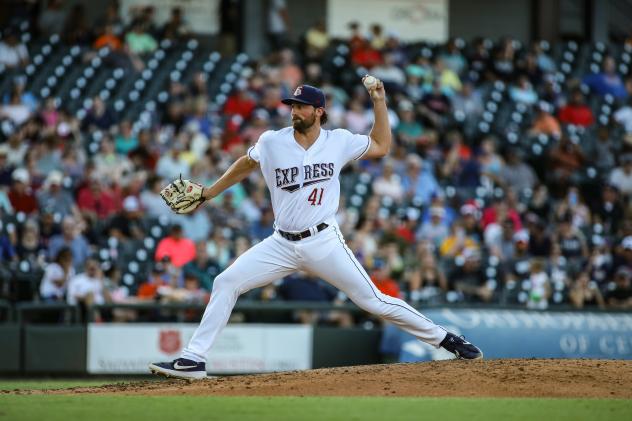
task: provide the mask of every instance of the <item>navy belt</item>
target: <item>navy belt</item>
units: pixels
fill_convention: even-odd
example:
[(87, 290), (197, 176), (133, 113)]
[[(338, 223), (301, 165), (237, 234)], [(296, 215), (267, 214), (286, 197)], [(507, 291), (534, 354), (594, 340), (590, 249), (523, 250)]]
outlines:
[[(302, 232), (297, 233), (293, 233), (280, 230), (276, 231), (284, 238), (290, 241), (299, 241), (303, 239), (311, 236), (312, 234), (310, 230), (306, 230)], [(316, 232), (321, 232), (330, 225), (323, 222), (316, 226)]]

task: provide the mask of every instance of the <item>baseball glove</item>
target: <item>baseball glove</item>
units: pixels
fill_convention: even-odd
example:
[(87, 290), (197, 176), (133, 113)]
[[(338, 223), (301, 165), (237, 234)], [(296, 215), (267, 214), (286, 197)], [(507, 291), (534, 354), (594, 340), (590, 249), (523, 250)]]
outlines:
[(160, 191), (160, 195), (166, 203), (175, 213), (182, 214), (191, 213), (201, 205), (205, 200), (202, 195), (204, 186), (186, 179), (183, 180), (180, 175), (180, 178), (172, 182)]

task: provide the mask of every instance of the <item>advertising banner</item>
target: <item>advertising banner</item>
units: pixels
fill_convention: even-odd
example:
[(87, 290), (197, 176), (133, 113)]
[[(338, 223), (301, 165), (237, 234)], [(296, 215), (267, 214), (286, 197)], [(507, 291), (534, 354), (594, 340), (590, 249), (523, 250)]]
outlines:
[[(486, 358), (589, 358), (612, 359), (632, 359), (632, 314), (620, 313), (574, 312), (544, 312), (513, 310), (434, 309), (423, 311), (430, 319), (456, 334), (463, 335), (482, 349)], [(382, 352), (398, 356), (401, 362), (423, 361), (450, 358), (451, 354), (422, 343), (411, 335), (391, 325), (385, 327), (381, 346)]]
[(443, 42), (448, 39), (448, 0), (329, 0), (327, 11), (327, 25), (329, 33), (334, 37), (347, 38), (349, 34), (348, 24), (353, 21), (360, 23), (362, 32), (367, 32), (371, 24), (380, 24), (385, 32), (394, 32), (402, 41), (424, 41)]
[[(312, 343), (313, 331), (311, 326), (295, 325), (250, 324), (246, 325), (230, 325), (222, 331), (207, 358), (207, 372), (212, 373), (252, 373), (310, 369), (312, 362)], [(89, 324), (88, 329), (87, 352), (87, 372), (104, 374), (125, 373), (133, 374), (148, 373), (147, 365), (152, 362), (167, 361), (177, 358), (192, 336), (197, 325), (193, 324), (113, 324)]]

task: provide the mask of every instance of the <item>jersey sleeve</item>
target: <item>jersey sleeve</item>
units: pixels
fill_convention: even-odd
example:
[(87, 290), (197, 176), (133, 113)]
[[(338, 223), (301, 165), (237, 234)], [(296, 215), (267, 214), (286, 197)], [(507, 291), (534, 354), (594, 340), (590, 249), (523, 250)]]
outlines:
[(268, 134), (272, 131), (266, 131), (261, 135), (256, 143), (247, 150), (247, 156), (251, 159), (258, 163), (261, 161), (263, 153), (263, 145), (265, 144)]
[(344, 129), (339, 129), (335, 131), (337, 136), (340, 137), (343, 145), (343, 153), (345, 162), (360, 159), (369, 150), (371, 143), (371, 138), (367, 135), (354, 134)]

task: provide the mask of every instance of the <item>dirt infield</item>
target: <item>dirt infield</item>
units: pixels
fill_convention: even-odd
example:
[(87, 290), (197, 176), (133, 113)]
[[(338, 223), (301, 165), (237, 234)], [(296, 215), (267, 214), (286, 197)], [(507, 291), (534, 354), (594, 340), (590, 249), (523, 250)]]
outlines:
[(293, 372), (214, 378), (190, 383), (176, 380), (160, 380), (108, 385), (97, 387), (67, 389), (62, 391), (30, 391), (22, 393), (157, 395), (288, 396), (422, 396), (438, 397), (445, 396), (478, 397), (564, 397), (587, 398), (632, 398), (632, 361), (610, 360), (535, 360), (442, 361), (423, 363), (344, 367)]

